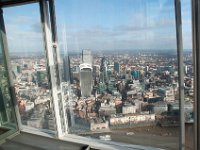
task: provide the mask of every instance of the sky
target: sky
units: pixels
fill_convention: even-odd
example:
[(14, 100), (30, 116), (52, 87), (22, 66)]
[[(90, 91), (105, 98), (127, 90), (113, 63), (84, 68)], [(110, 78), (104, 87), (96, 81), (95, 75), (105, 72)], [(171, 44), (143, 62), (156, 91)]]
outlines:
[[(136, 50), (140, 49), (153, 50), (163, 50), (176, 49), (176, 36), (175, 23), (174, 0), (66, 0), (56, 0), (56, 13), (60, 50), (76, 51), (79, 52), (83, 49), (91, 49), (92, 51), (107, 50)], [(4, 9), (4, 16), (8, 40), (10, 52), (26, 52), (39, 51), (43, 50), (42, 33), (40, 21), (39, 7), (38, 4), (31, 4), (22, 6)], [(190, 0), (182, 0), (182, 12), (183, 34), (183, 45), (184, 49), (191, 49), (192, 45), (191, 38), (191, 11)]]

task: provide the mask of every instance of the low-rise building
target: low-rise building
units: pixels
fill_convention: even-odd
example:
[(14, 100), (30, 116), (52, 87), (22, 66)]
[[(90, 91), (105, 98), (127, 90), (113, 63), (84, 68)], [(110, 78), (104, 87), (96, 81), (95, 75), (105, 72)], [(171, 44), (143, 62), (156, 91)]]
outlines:
[(122, 108), (122, 114), (132, 114), (136, 113), (136, 106), (131, 104), (125, 104)]
[(153, 107), (152, 110), (153, 108), (152, 112), (156, 114), (162, 114), (163, 112), (167, 112), (168, 111), (168, 107), (167, 103), (163, 102), (156, 102), (158, 103), (154, 103)]
[(109, 116), (113, 114), (116, 114), (116, 108), (114, 106), (108, 105), (104, 105), (106, 106), (101, 106), (101, 108), (99, 110), (99, 114), (102, 116)]
[(141, 114), (137, 115), (131, 115), (121, 116), (111, 117), (110, 120), (110, 125), (120, 125), (132, 123), (136, 123), (135, 124), (143, 122), (151, 122), (155, 121), (155, 114)]
[(25, 105), (25, 110), (26, 112), (32, 110), (34, 107), (34, 102), (26, 102)]
[(107, 121), (105, 122), (91, 122), (90, 125), (90, 130), (92, 131), (96, 131), (109, 129), (109, 122)]

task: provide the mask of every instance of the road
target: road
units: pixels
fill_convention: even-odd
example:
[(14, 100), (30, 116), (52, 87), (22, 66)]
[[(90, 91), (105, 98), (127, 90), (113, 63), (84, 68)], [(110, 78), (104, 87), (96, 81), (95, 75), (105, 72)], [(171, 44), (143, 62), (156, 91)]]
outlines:
[[(129, 144), (141, 145), (148, 146), (165, 149), (172, 150), (176, 150), (178, 149), (179, 137), (178, 139), (179, 133), (179, 128), (177, 127), (162, 127), (153, 126), (149, 127), (138, 127), (123, 129), (112, 130), (111, 132), (107, 133), (100, 133), (85, 135), (86, 136), (94, 137), (95, 138), (99, 138), (100, 135), (110, 135), (112, 140), (112, 141), (121, 142)], [(192, 150), (193, 144), (193, 129), (192, 125), (186, 125), (186, 150)], [(127, 134), (128, 132), (128, 136)]]

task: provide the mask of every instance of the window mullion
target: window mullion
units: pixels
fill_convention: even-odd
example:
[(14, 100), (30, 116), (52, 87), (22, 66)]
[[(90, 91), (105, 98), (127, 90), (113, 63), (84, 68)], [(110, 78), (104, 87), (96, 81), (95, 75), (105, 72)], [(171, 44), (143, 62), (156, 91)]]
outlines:
[(57, 80), (55, 64), (53, 50), (53, 45), (51, 32), (48, 13), (48, 8), (47, 1), (45, 0), (41, 0), (40, 3), (40, 7), (41, 19), (43, 28), (44, 40), (46, 55), (47, 61), (47, 65), (50, 81), (49, 80), (51, 87), (53, 100), (52, 101), (55, 117), (57, 134), (58, 138), (62, 136), (61, 119), (59, 112), (59, 92), (57, 88)]
[(20, 119), (19, 109), (18, 107), (16, 98), (15, 93), (14, 83), (13, 81), (11, 69), (8, 68), (11, 68), (10, 60), (9, 56), (7, 40), (5, 26), (4, 22), (3, 11), (1, 7), (0, 9), (0, 35), (2, 40), (4, 59), (5, 57), (5, 66), (7, 71), (8, 77), (9, 87), (11, 94), (11, 101), (12, 101), (16, 117), (17, 125), (17, 129), (20, 130), (22, 129), (21, 118)]
[(184, 107), (185, 103), (184, 94), (184, 70), (183, 63), (184, 65), (183, 58), (183, 50), (182, 33), (182, 26), (181, 9), (181, 1), (179, 0), (175, 0), (175, 11), (176, 27), (176, 31), (177, 49), (178, 64), (179, 82), (179, 105), (180, 119), (179, 144), (179, 148), (180, 150), (184, 150), (185, 148), (185, 115)]

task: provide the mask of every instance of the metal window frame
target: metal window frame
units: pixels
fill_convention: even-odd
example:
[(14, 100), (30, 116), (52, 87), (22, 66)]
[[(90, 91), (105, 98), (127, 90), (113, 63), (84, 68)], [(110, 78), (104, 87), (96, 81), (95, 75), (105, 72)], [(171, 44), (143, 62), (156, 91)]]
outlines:
[(14, 0), (2, 1), (0, 0), (0, 7), (7, 7), (20, 5), (34, 3), (40, 1), (38, 0)]
[(51, 88), (52, 95), (53, 101), (52, 99), (54, 115), (56, 124), (56, 136), (59, 138), (63, 136), (65, 134), (62, 132), (61, 117), (59, 111), (60, 111), (59, 104), (59, 99), (58, 95), (60, 92), (57, 87), (57, 80), (59, 80), (57, 74), (55, 62), (55, 55), (53, 51), (54, 45), (52, 39), (52, 34), (50, 24), (48, 8), (48, 4), (46, 0), (41, 0), (39, 1), (40, 9), (41, 21), (42, 25), (44, 42), (46, 54), (48, 71), (49, 75), (49, 79)]
[(192, 32), (193, 44), (193, 55), (194, 73), (194, 103), (195, 113), (194, 117), (195, 121), (194, 126), (194, 148), (195, 150), (199, 150), (200, 148), (200, 91), (199, 93), (200, 89), (200, 0), (191, 0), (192, 5)]
[[(23, 125), (22, 126), (19, 110), (17, 103), (12, 76), (11, 70), (10, 69), (8, 73), (9, 77), (9, 81), (11, 92), (12, 101), (13, 101), (15, 108), (16, 118), (17, 116), (18, 131), (26, 131), (31, 130), (40, 132), (44, 132), (50, 135), (51, 137), (55, 133), (55, 137), (59, 138), (63, 137), (66, 132), (66, 129), (62, 132), (61, 116), (59, 111), (62, 110), (63, 114), (62, 117), (64, 123), (63, 126), (67, 125), (66, 124), (66, 118), (65, 116), (61, 92), (60, 84), (60, 80), (59, 69), (58, 67), (60, 62), (58, 48), (57, 43), (56, 26), (55, 15), (54, 0), (25, 0), (19, 1), (21, 0), (14, 0), (16, 1), (8, 2), (0, 2), (0, 9), (1, 7), (0, 17), (1, 25), (3, 33), (2, 35), (4, 47), (6, 61), (6, 65), (9, 69), (11, 67), (9, 55), (5, 28), (2, 10), (3, 7), (7, 7), (20, 6), (25, 4), (38, 3), (40, 8), (40, 13), (42, 28), (43, 33), (44, 47), (46, 54), (47, 65), (47, 69), (49, 76), (49, 82), (51, 89), (52, 94), (51, 95), (53, 100), (52, 101), (56, 127), (55, 128), (55, 132), (53, 131), (48, 131), (44, 129), (36, 129)], [(60, 100), (58, 97), (59, 93), (61, 96)], [(61, 105), (63, 106), (59, 106), (59, 101)]]
[(56, 22), (55, 5), (55, 1), (53, 0), (48, 0), (49, 4), (49, 14), (51, 25), (52, 36), (53, 46), (54, 61), (55, 65), (57, 82), (57, 89), (59, 92), (61, 97), (60, 102), (60, 110), (62, 110), (61, 119), (61, 123), (62, 129), (63, 134), (68, 133), (68, 127), (67, 122), (68, 122), (66, 113), (64, 105), (64, 102), (61, 84), (62, 77), (61, 76), (61, 62), (60, 53), (58, 45), (57, 25)]
[(178, 67), (178, 71), (179, 79), (178, 77), (179, 89), (179, 109), (180, 121), (179, 138), (179, 148), (180, 150), (184, 150), (185, 148), (185, 113), (184, 104), (185, 106), (184, 91), (184, 72), (183, 63), (184, 65), (183, 56), (183, 49), (182, 32), (182, 24), (181, 7), (181, 0), (174, 0), (175, 12), (176, 30), (177, 49), (177, 53)]
[(0, 9), (0, 35), (2, 39), (3, 53), (2, 51), (4, 58), (5, 56), (5, 65), (7, 72), (8, 75), (9, 89), (11, 96), (11, 101), (13, 106), (12, 106), (14, 109), (16, 121), (16, 130), (17, 130), (16, 132), (20, 131), (22, 128), (21, 120), (19, 112), (19, 110), (17, 102), (15, 95), (15, 90), (14, 83), (12, 77), (11, 69), (8, 69), (12, 67), (11, 66), (9, 59), (10, 60), (9, 56), (7, 40), (5, 27), (3, 15), (3, 11), (1, 7)]

